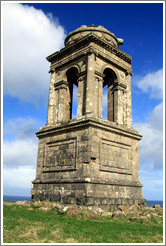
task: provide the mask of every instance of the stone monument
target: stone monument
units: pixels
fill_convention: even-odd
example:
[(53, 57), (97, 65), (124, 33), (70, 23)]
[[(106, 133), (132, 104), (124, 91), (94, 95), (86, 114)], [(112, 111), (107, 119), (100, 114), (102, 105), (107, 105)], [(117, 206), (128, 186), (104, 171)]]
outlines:
[[(97, 26), (93, 25), (87, 26), (84, 25), (69, 34), (65, 40), (65, 47), (59, 51), (54, 53), (46, 58), (51, 63), (50, 70), (51, 77), (50, 82), (47, 123), (36, 134), (39, 139), (38, 148), (36, 179), (32, 181), (32, 189), (31, 191), (32, 199), (37, 200), (59, 201), (66, 204), (81, 204), (90, 206), (95, 205), (103, 207), (108, 207), (117, 206), (122, 204), (145, 203), (142, 192), (142, 185), (139, 180), (139, 141), (141, 137), (138, 132), (132, 128), (131, 91), (131, 77), (132, 73), (131, 64), (131, 56), (120, 50), (119, 45), (123, 44), (123, 40), (118, 38), (112, 33), (102, 26)], [(77, 113), (76, 118), (72, 120), (73, 85), (78, 86)], [(102, 115), (103, 88), (107, 86), (107, 109), (108, 120), (103, 120)]]

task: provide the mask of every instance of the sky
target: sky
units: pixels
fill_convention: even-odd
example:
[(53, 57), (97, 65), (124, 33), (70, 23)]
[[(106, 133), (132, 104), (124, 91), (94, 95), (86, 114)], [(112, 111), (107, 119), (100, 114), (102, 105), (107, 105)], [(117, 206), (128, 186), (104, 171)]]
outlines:
[[(163, 3), (158, 1), (157, 3), (84, 3), (34, 3), (2, 2), (2, 39), (3, 89), (3, 189), (4, 195), (30, 196), (31, 182), (35, 178), (37, 158), (38, 140), (35, 134), (40, 128), (46, 124), (50, 75), (48, 72), (50, 64), (45, 58), (54, 52), (59, 50), (64, 47), (64, 41), (66, 36), (72, 31), (83, 25), (101, 25), (116, 35), (116, 37), (124, 39), (124, 44), (119, 47), (123, 51), (132, 56), (132, 63), (133, 75), (131, 79), (132, 87), (132, 106), (133, 128), (138, 130), (143, 137), (140, 143), (140, 180), (143, 184), (143, 193), (146, 200), (163, 200)], [(104, 108), (103, 117), (106, 117), (106, 96), (104, 93)], [(76, 90), (73, 102), (75, 106), (76, 103)]]

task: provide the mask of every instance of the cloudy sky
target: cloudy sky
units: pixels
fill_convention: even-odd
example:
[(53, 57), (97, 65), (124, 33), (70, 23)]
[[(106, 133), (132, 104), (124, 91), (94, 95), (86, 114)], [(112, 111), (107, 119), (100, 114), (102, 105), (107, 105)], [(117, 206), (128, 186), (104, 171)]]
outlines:
[[(68, 33), (81, 26), (93, 24), (98, 25), (102, 25), (113, 33), (118, 37), (124, 39), (124, 45), (119, 47), (124, 51), (132, 56), (132, 65), (134, 77), (132, 75), (132, 103), (133, 127), (138, 130), (143, 137), (140, 143), (140, 180), (144, 184), (143, 191), (144, 195), (147, 200), (162, 200), (163, 174), (163, 16), (162, 3), (68, 3), (7, 3), (3, 2), (2, 5), (2, 23), (3, 76), (3, 171), (4, 195), (13, 195), (30, 196), (31, 182), (35, 177), (37, 154), (37, 139), (34, 133), (46, 124), (50, 74), (49, 76), (49, 64), (45, 58), (52, 53), (61, 49), (64, 45), (64, 40)], [(103, 118), (107, 114), (104, 110)]]

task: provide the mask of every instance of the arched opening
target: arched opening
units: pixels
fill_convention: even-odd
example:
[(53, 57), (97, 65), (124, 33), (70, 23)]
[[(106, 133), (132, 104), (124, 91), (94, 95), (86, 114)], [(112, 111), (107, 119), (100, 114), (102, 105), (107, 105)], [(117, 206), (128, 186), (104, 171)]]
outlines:
[(105, 77), (104, 75), (103, 90), (103, 118), (108, 120), (111, 121), (115, 121), (115, 108), (114, 110), (115, 105), (115, 101), (113, 87), (114, 83), (117, 79), (117, 77), (115, 73), (112, 69), (108, 68), (106, 68), (103, 73), (104, 73)]
[(71, 114), (72, 119), (76, 118), (77, 114), (77, 107), (78, 93), (78, 86), (75, 84), (73, 84), (73, 91), (72, 106), (72, 116)]
[(77, 103), (78, 87), (77, 76), (78, 72), (77, 68), (73, 67), (66, 72), (65, 80), (66, 79), (68, 83), (68, 87), (66, 95), (66, 108), (67, 116), (66, 114), (67, 119), (72, 119), (76, 117), (77, 111)]
[(103, 85), (103, 95), (102, 100), (103, 98), (102, 106), (103, 104), (102, 115), (103, 119), (107, 120), (108, 117), (107, 112), (108, 96), (107, 93), (108, 87), (107, 83), (104, 87)]

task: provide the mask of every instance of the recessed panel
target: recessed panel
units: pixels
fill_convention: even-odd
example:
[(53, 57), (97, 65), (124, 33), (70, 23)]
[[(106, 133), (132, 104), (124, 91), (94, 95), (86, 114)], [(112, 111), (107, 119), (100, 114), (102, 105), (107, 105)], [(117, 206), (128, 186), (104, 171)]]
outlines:
[(119, 173), (131, 174), (130, 166), (131, 160), (131, 155), (130, 150), (131, 146), (130, 145), (117, 142), (105, 139), (102, 139), (101, 141), (100, 154), (100, 169), (101, 171), (105, 171)]
[(73, 139), (56, 141), (47, 143), (45, 147), (44, 167), (44, 172), (56, 171), (60, 171), (71, 170), (76, 169), (76, 138)]

